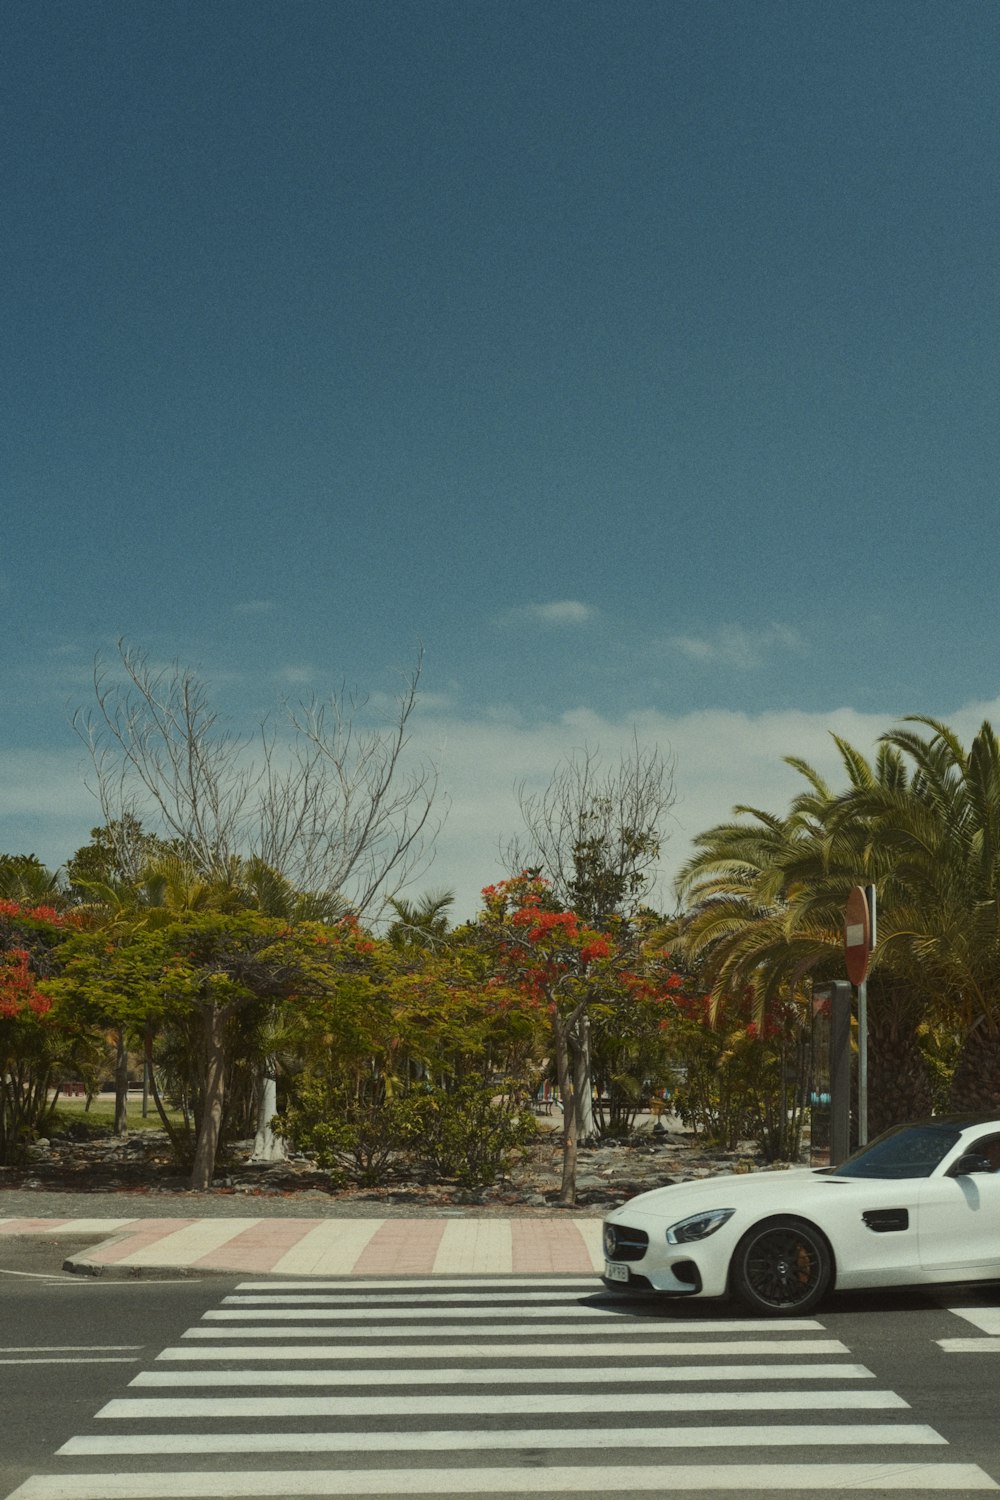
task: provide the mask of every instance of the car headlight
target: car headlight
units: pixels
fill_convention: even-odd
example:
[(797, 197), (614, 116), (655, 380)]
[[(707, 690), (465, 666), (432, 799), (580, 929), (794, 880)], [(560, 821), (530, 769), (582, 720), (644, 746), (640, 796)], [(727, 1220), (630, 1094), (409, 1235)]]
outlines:
[(703, 1212), (686, 1218), (669, 1227), (666, 1231), (666, 1239), (669, 1244), (684, 1244), (704, 1239), (718, 1230), (731, 1218), (735, 1211), (732, 1207)]

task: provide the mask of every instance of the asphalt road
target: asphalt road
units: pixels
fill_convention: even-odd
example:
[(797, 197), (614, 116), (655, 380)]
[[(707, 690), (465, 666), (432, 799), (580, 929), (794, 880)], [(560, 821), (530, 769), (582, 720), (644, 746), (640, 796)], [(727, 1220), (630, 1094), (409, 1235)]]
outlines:
[(0, 1245), (0, 1496), (5, 1496), (34, 1472), (49, 1467), (53, 1452), (114, 1395), (183, 1328), (199, 1319), (237, 1279), (111, 1281), (62, 1273), (62, 1260), (93, 1242), (48, 1237), (5, 1239)]
[[(732, 1306), (615, 1300), (591, 1291), (581, 1278), (348, 1281), (302, 1289), (261, 1278), (121, 1282), (63, 1277), (60, 1261), (80, 1244), (8, 1242), (0, 1252), (0, 1337), (5, 1365), (0, 1498), (36, 1476), (106, 1472), (155, 1496), (250, 1495), (346, 1494), (565, 1495), (584, 1500), (626, 1490), (684, 1500), (724, 1492), (812, 1497), (834, 1492), (973, 1495), (1000, 1490), (1000, 1353), (986, 1353), (990, 1321), (1000, 1319), (1000, 1287), (837, 1297), (819, 1311), (810, 1330), (776, 1320), (749, 1332)], [(109, 1435), (127, 1446), (116, 1456), (55, 1456), (63, 1442), (103, 1444)], [(881, 1482), (857, 1483), (872, 1465)], [(854, 1411), (858, 1396), (883, 1405)], [(43, 1497), (85, 1492), (40, 1488)], [(453, 1450), (441, 1452), (442, 1428)], [(89, 1500), (110, 1500), (110, 1487)]]
[(953, 1352), (946, 1347), (955, 1340), (989, 1344), (988, 1334), (960, 1315), (959, 1310), (986, 1309), (1000, 1320), (1000, 1283), (986, 1287), (939, 1288), (931, 1292), (886, 1292), (844, 1295), (832, 1298), (816, 1315), (826, 1328), (849, 1346), (854, 1356), (873, 1370), (879, 1380), (901, 1393), (910, 1405), (914, 1420), (930, 1423), (965, 1460), (979, 1465), (1000, 1484), (1000, 1352)]

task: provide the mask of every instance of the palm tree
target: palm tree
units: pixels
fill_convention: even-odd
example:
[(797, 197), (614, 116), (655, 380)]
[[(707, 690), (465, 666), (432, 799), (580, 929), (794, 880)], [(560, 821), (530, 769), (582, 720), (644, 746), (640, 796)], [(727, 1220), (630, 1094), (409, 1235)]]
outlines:
[(33, 855), (0, 855), (0, 897), (32, 905), (65, 906), (66, 892), (59, 873), (49, 870)]
[[(849, 828), (831, 829), (830, 814), (836, 798), (822, 777), (803, 760), (787, 759), (809, 784), (783, 816), (745, 805), (734, 808), (735, 817), (749, 820), (717, 825), (695, 840), (695, 853), (680, 872), (675, 889), (685, 909), (677, 930), (686, 957), (698, 962), (713, 994), (716, 1011), (730, 994), (751, 992), (760, 1021), (771, 1004), (810, 974), (829, 978), (842, 950), (842, 916), (848, 890), (864, 876), (865, 849)], [(854, 749), (839, 741), (843, 758), (855, 778), (872, 768), (856, 762)]]
[(687, 952), (703, 958), (720, 1003), (737, 983), (750, 983), (763, 1011), (782, 985), (840, 963), (841, 917), (849, 885), (873, 881), (879, 888), (879, 945), (875, 953), (869, 991), (872, 1119), (878, 1124), (921, 1110), (930, 1088), (916, 1033), (930, 1023), (959, 1029), (964, 1039), (950, 1090), (954, 1108), (991, 1110), (1000, 1105), (1000, 739), (986, 721), (967, 750), (945, 722), (915, 715), (881, 737), (874, 765), (846, 741), (837, 740), (850, 785), (836, 796), (806, 764), (792, 761), (810, 783), (783, 819), (745, 807), (736, 811), (755, 820), (708, 830), (680, 878), (679, 889), (692, 906), (680, 929)]
[(400, 949), (415, 945), (421, 947), (435, 947), (446, 941), (449, 928), (449, 912), (455, 901), (454, 894), (448, 890), (431, 891), (415, 903), (399, 896), (389, 902), (396, 919), (389, 926), (387, 937), (393, 947)]
[(924, 999), (927, 1014), (961, 1026), (965, 1039), (952, 1082), (952, 1103), (955, 1108), (992, 1109), (1000, 1103), (1000, 744), (990, 723), (982, 724), (967, 751), (946, 723), (916, 715), (905, 722), (924, 725), (930, 735), (899, 727), (884, 736), (882, 741), (913, 764), (907, 784), (865, 789), (841, 798), (841, 814), (863, 819), (881, 862), (890, 865), (901, 899), (888, 927), (880, 922), (880, 942), (895, 969), (905, 973)]
[[(748, 806), (734, 810), (753, 821), (720, 825), (700, 837), (695, 854), (679, 875), (678, 892), (689, 908), (678, 929), (684, 953), (701, 963), (719, 1009), (730, 995), (751, 990), (760, 1017), (781, 998), (799, 989), (807, 975), (820, 980), (842, 975), (843, 917), (848, 891), (856, 884), (876, 882), (880, 893), (880, 925), (883, 936), (896, 939), (913, 926), (907, 895), (886, 845), (872, 835), (868, 803), (893, 797), (904, 803), (911, 788), (901, 750), (888, 742), (880, 745), (874, 764), (848, 742), (834, 736), (850, 786), (838, 796), (808, 763), (791, 757), (788, 761), (808, 782), (783, 818)], [(880, 941), (869, 985), (869, 1119), (875, 1131), (905, 1116), (929, 1112), (931, 1097), (928, 1069), (917, 1038), (927, 990), (904, 944)]]

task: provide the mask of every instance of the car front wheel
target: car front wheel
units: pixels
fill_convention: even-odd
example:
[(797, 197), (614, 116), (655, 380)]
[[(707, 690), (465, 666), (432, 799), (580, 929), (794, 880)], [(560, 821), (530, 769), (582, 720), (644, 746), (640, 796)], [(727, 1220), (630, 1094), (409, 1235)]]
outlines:
[(816, 1307), (828, 1290), (832, 1277), (832, 1261), (825, 1239), (813, 1227), (799, 1220), (777, 1219), (756, 1225), (739, 1242), (731, 1264), (731, 1290), (749, 1310), (774, 1315), (804, 1314)]

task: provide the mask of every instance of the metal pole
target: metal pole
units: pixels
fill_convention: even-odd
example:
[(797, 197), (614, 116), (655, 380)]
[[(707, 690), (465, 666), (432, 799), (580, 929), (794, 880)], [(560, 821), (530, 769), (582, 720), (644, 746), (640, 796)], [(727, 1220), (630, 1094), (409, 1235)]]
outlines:
[(833, 991), (830, 1022), (831, 1136), (831, 1163), (836, 1166), (850, 1154), (851, 1053), (850, 1042), (851, 1004), (851, 985), (846, 981), (839, 981), (828, 987)]
[(858, 1141), (860, 1146), (868, 1143), (868, 1044), (867, 1021), (867, 980), (865, 979), (857, 986), (858, 1046)]

